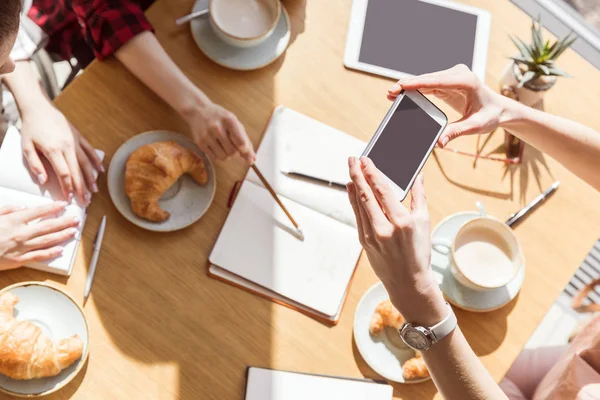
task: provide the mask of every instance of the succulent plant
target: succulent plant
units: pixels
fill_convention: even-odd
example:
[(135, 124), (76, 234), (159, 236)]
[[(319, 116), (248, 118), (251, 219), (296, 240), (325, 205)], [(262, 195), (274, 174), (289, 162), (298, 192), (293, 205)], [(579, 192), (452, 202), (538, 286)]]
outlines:
[(536, 20), (532, 20), (531, 32), (532, 40), (532, 44), (527, 44), (518, 37), (510, 36), (510, 38), (519, 50), (520, 55), (515, 57), (511, 57), (516, 63), (526, 67), (520, 78), (519, 87), (542, 76), (561, 76), (570, 77), (570, 75), (556, 66), (555, 61), (562, 53), (574, 43), (577, 38), (572, 32), (551, 44), (549, 39), (544, 42), (542, 32), (542, 24), (540, 19)]

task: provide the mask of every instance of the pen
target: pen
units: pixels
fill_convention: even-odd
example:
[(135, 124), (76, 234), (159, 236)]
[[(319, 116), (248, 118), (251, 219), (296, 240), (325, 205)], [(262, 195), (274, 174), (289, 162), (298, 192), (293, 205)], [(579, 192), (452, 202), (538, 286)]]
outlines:
[(515, 225), (519, 222), (526, 216), (534, 210), (550, 196), (557, 190), (560, 185), (560, 181), (556, 181), (551, 187), (538, 196), (526, 206), (522, 209), (514, 214), (510, 215), (506, 223), (510, 227)]
[(88, 298), (90, 294), (95, 275), (97, 265), (101, 249), (106, 227), (107, 219), (106, 215), (101, 219), (101, 223), (94, 242), (92, 258), (90, 264), (90, 269), (88, 275), (84, 292), (84, 304), (86, 303)]
[(281, 170), (281, 174), (282, 173), (287, 176), (304, 179), (315, 182), (320, 183), (332, 187), (334, 187), (345, 190), (347, 189), (345, 184), (324, 179), (312, 176), (297, 172), (285, 170)]

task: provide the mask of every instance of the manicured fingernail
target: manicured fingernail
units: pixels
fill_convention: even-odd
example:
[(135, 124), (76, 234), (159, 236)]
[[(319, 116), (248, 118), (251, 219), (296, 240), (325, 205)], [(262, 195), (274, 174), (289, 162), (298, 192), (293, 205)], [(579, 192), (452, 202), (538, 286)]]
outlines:
[(64, 250), (65, 249), (61, 246), (59, 247), (57, 247), (56, 250), (57, 254), (62, 255)]
[(81, 221), (82, 220), (78, 217), (73, 217), (72, 221), (74, 222), (72, 223), (75, 223), (79, 224)]
[(68, 232), (70, 236), (74, 236), (78, 233), (78, 229), (74, 228), (70, 228)]
[(444, 137), (442, 140), (442, 147), (444, 147), (448, 144), (449, 140), (449, 138), (448, 137)]
[(389, 92), (395, 92), (400, 90), (401, 88), (401, 86), (399, 82), (397, 82), (388, 89)]
[(55, 204), (59, 207), (63, 208), (67, 206), (69, 204), (65, 201), (57, 201)]
[(348, 159), (348, 163), (350, 167), (353, 167), (354, 166), (356, 161), (355, 157), (349, 157)]
[(100, 165), (100, 171), (101, 173), (105, 173), (106, 172), (104, 166), (102, 165)]
[(348, 193), (352, 193), (353, 191), (353, 185), (351, 183), (347, 183), (346, 185), (347, 191)]
[(361, 160), (361, 165), (364, 167), (366, 167), (368, 163), (368, 158), (363, 156), (362, 158), (361, 156), (360, 162)]
[(91, 194), (88, 192), (87, 191), (84, 195), (84, 199), (88, 204), (91, 200)]
[(96, 183), (95, 182), (92, 186), (92, 192), (94, 193), (98, 193), (99, 189), (98, 191), (98, 187)]
[(38, 182), (40, 185), (44, 185), (46, 182), (46, 176), (43, 174), (38, 174), (37, 177)]
[(69, 193), (67, 197), (67, 202), (70, 203), (73, 199), (73, 193)]

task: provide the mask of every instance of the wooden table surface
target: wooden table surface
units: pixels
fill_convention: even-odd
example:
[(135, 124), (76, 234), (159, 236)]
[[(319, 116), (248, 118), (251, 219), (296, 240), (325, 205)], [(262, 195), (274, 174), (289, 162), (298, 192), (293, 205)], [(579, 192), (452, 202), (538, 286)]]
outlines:
[[(90, 359), (85, 369), (71, 384), (48, 399), (242, 399), (247, 365), (355, 377), (376, 377), (357, 352), (352, 335), (353, 314), (360, 297), (376, 280), (365, 257), (361, 259), (340, 324), (329, 328), (303, 315), (207, 277), (206, 262), (227, 215), (227, 199), (234, 182), (242, 178), (247, 168), (239, 161), (217, 165), (218, 186), (215, 202), (204, 218), (186, 230), (165, 234), (147, 232), (126, 221), (111, 204), (104, 177), (100, 179), (101, 191), (92, 204), (74, 272), (68, 280), (27, 269), (0, 274), (0, 287), (26, 280), (55, 281), (81, 300), (94, 237), (102, 215), (108, 215), (108, 227), (92, 295), (85, 308), (91, 330)], [(497, 381), (501, 379), (600, 233), (600, 195), (553, 160), (528, 147), (523, 165), (508, 168), (502, 163), (481, 160), (475, 168), (471, 159), (438, 150), (424, 169), (433, 225), (452, 213), (474, 209), (476, 200), (484, 201), (491, 214), (503, 219), (558, 178), (563, 184), (555, 196), (516, 229), (527, 259), (526, 281), (517, 299), (498, 311), (478, 314), (457, 310), (459, 322), (472, 347)], [(283, 104), (366, 141), (371, 136), (389, 106), (384, 94), (392, 81), (344, 69), (342, 61), (351, 0), (312, 1), (292, 0), (284, 2), (292, 17), (293, 40), (286, 54), (271, 66), (255, 72), (235, 72), (215, 65), (197, 49), (187, 27), (176, 28), (173, 20), (191, 10), (193, 0), (160, 0), (147, 12), (163, 45), (179, 66), (209, 97), (236, 113), (247, 128), (255, 146), (259, 146), (263, 129), (274, 106)], [(187, 125), (166, 105), (146, 89), (115, 60), (92, 64), (55, 102), (95, 146), (107, 152), (107, 164), (123, 141), (146, 130), (165, 129), (189, 133)], [(574, 79), (561, 79), (546, 97), (546, 110), (584, 123), (600, 131), (600, 72), (570, 50), (558, 62)], [(530, 19), (508, 1), (473, 0), (464, 2), (486, 9), (493, 15), (486, 82), (496, 88), (507, 58), (516, 52), (507, 36), (511, 33), (528, 38)], [(394, 386), (396, 398), (429, 399), (437, 395), (432, 382), (422, 384)], [(462, 139), (454, 146), (473, 151), (475, 137)], [(502, 140), (499, 133), (489, 147), (490, 151)]]

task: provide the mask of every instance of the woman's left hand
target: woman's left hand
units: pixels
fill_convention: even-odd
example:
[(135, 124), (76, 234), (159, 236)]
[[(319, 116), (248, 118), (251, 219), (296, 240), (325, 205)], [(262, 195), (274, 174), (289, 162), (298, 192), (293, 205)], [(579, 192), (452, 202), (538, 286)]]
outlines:
[(348, 184), (348, 193), (357, 221), (360, 241), (375, 272), (386, 288), (394, 305), (409, 322), (415, 322), (414, 319), (421, 320), (426, 316), (436, 323), (448, 313), (440, 291), (433, 277), (430, 266), (431, 246), (429, 216), (422, 175), (418, 177), (411, 191), (411, 210), (406, 209), (395, 195), (383, 173), (379, 171), (370, 159), (363, 157), (359, 160), (355, 158), (349, 158), (350, 175), (353, 182)]

